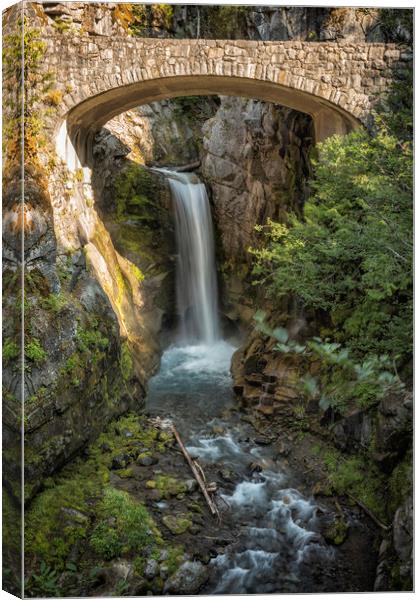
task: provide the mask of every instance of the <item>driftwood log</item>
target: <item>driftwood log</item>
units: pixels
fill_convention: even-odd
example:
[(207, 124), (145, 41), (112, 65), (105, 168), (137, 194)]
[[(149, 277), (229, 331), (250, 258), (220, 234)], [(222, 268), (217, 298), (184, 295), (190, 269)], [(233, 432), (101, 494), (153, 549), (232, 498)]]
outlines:
[(220, 519), (220, 514), (218, 509), (212, 498), (210, 496), (207, 489), (204, 478), (202, 474), (203, 472), (201, 468), (195, 463), (186, 449), (182, 441), (178, 432), (172, 423), (172, 430), (178, 444), (197, 482), (209, 508), (212, 515), (216, 516)]

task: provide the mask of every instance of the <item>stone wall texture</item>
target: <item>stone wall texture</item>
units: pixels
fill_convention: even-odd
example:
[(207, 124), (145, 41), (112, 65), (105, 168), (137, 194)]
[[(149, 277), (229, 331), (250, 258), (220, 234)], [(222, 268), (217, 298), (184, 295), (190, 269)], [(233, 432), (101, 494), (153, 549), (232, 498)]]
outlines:
[[(315, 122), (318, 114), (327, 107), (341, 113), (349, 123), (366, 118), (379, 93), (388, 87), (393, 69), (399, 68), (412, 59), (412, 55), (397, 44), (332, 42), (283, 42), (149, 39), (112, 36), (90, 37), (61, 34), (47, 38), (48, 49), (45, 67), (54, 74), (57, 83), (64, 91), (61, 117), (82, 103), (96, 97), (86, 108), (96, 125), (101, 125), (120, 112), (138, 104), (170, 96), (196, 93), (195, 85), (214, 93), (249, 96), (277, 102), (313, 115)], [(182, 78), (182, 87), (172, 85), (175, 78)], [(119, 99), (106, 94), (118, 89)], [(146, 97), (142, 97), (142, 84), (147, 93)], [(265, 89), (264, 84), (272, 84)]]

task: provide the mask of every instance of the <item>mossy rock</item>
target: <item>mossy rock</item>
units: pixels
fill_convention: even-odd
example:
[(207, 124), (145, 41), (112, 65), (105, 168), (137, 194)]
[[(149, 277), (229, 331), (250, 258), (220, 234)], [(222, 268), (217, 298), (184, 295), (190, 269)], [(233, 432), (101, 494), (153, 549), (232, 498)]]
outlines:
[(134, 473), (132, 468), (125, 468), (127, 469), (122, 469), (116, 472), (119, 477), (125, 479), (132, 478), (134, 477)]
[(340, 545), (346, 540), (348, 533), (349, 526), (345, 519), (341, 517), (335, 519), (333, 523), (328, 527), (324, 533), (324, 537), (326, 540), (328, 542), (335, 545)]
[(183, 534), (192, 526), (192, 522), (188, 515), (182, 513), (175, 515), (165, 515), (162, 520), (164, 524), (169, 530), (172, 534), (177, 535)]

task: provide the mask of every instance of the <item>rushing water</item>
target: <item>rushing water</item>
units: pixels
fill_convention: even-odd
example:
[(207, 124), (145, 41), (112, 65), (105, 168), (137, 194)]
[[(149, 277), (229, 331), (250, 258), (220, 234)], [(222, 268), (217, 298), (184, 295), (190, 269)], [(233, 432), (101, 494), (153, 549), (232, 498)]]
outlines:
[[(182, 337), (179, 344), (171, 346), (163, 353), (160, 372), (151, 380), (147, 400), (147, 407), (150, 413), (173, 419), (190, 452), (216, 480), (219, 472), (219, 507), (231, 524), (237, 540), (210, 562), (211, 575), (205, 593), (239, 593), (304, 591), (301, 568), (314, 552), (325, 562), (332, 558), (331, 552), (318, 532), (320, 507), (291, 486), (284, 464), (273, 459), (272, 450), (255, 442), (255, 432), (250, 425), (240, 420), (236, 410), (225, 416), (233, 401), (231, 386), (230, 361), (235, 348), (232, 344), (219, 338), (216, 277), (210, 208), (204, 185), (194, 176), (161, 170), (168, 176), (174, 202), (176, 236), (178, 247), (177, 292)], [(258, 463), (258, 469), (250, 468), (251, 463)], [(307, 582), (308, 589), (313, 589), (313, 582)]]
[(173, 199), (177, 253), (176, 288), (181, 340), (186, 343), (203, 342), (209, 344), (218, 339), (219, 333), (217, 286), (213, 232), (213, 226), (209, 202), (205, 186), (196, 175), (189, 173), (178, 173), (164, 169), (160, 170), (167, 176)]
[[(230, 360), (235, 347), (225, 341), (218, 341), (211, 345), (173, 346), (164, 351), (160, 372), (151, 380), (147, 400), (147, 408), (150, 413), (173, 419), (184, 440), (191, 455), (199, 460), (205, 471), (219, 485), (219, 507), (224, 519), (231, 523), (235, 541), (210, 562), (211, 577), (204, 593), (254, 593), (314, 590), (315, 585), (307, 573), (309, 561), (331, 562), (333, 551), (324, 542), (319, 532), (322, 509), (312, 500), (293, 487), (293, 478), (282, 460), (273, 460), (273, 449), (256, 443), (257, 435), (250, 425), (242, 421), (236, 410), (227, 415), (226, 410), (234, 406), (231, 389)], [(258, 463), (260, 470), (250, 469), (250, 463)]]

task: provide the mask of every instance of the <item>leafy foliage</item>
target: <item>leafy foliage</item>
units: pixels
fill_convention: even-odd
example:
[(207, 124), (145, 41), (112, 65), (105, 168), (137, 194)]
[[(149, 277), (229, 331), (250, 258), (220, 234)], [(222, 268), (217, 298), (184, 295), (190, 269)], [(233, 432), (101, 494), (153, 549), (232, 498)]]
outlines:
[(4, 362), (12, 361), (18, 357), (20, 352), (20, 348), (18, 344), (14, 340), (10, 339), (4, 339), (2, 350), (2, 356)]
[[(341, 344), (315, 337), (303, 344), (290, 339), (286, 329), (279, 327), (272, 330), (265, 321), (265, 315), (264, 311), (258, 311), (254, 317), (259, 330), (277, 340), (274, 349), (287, 355), (299, 355), (302, 374), (300, 386), (303, 396), (309, 400), (316, 399), (323, 410), (333, 407), (337, 412), (342, 412), (354, 402), (361, 408), (366, 408), (379, 402), (388, 393), (401, 391), (404, 386), (397, 374), (393, 370), (393, 364), (388, 355), (379, 355), (370, 354), (361, 361), (355, 359), (348, 348), (344, 348)], [(317, 366), (316, 371), (313, 375), (314, 370), (313, 365)]]
[(40, 341), (36, 338), (28, 340), (25, 344), (25, 358), (29, 361), (36, 364), (40, 364), (46, 361), (47, 357), (47, 353), (46, 352), (41, 345)]
[(385, 115), (377, 120), (375, 136), (361, 129), (343, 137), (334, 136), (319, 146), (319, 158), (316, 164), (316, 180), (312, 182), (313, 194), (305, 206), (304, 221), (292, 215), (287, 224), (269, 221), (265, 230), (265, 246), (251, 250), (256, 259), (254, 269), (257, 285), (268, 284), (268, 293), (274, 300), (290, 295), (297, 296), (304, 307), (327, 320), (337, 342), (344, 343), (359, 356), (371, 353), (391, 356), (401, 368), (411, 359), (412, 319), (412, 150), (410, 142), (402, 142), (394, 135)]

